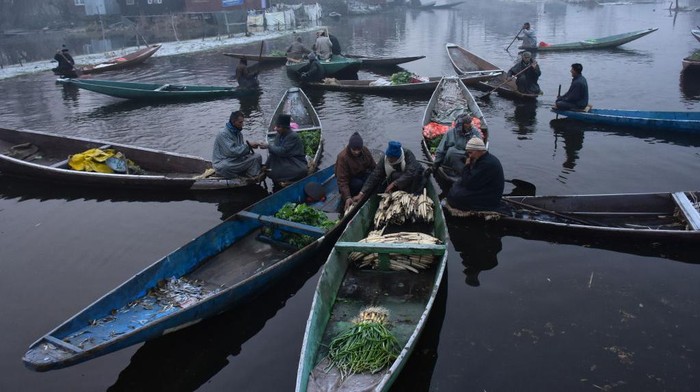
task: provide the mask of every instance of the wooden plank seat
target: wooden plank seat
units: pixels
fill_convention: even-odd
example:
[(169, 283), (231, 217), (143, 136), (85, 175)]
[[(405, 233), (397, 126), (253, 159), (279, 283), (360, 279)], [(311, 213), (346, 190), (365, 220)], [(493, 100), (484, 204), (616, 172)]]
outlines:
[(678, 207), (682, 214), (686, 220), (691, 230), (696, 231), (700, 230), (700, 215), (693, 205), (684, 192), (675, 192), (671, 194), (675, 203)]
[(318, 238), (325, 235), (326, 231), (323, 229), (318, 227), (295, 222), (289, 221), (271, 216), (258, 214), (247, 211), (240, 211), (236, 215), (241, 218), (252, 219), (260, 221), (264, 225), (276, 228), (285, 231), (312, 236), (313, 237)]
[(50, 343), (76, 353), (79, 353), (83, 351), (82, 349), (72, 344), (63, 341), (50, 335), (47, 335), (43, 338)]
[(336, 242), (335, 249), (340, 251), (351, 252), (373, 253), (386, 254), (430, 255), (434, 255), (441, 256), (447, 251), (447, 246), (443, 244), (426, 244), (404, 243), (378, 243), (356, 242)]

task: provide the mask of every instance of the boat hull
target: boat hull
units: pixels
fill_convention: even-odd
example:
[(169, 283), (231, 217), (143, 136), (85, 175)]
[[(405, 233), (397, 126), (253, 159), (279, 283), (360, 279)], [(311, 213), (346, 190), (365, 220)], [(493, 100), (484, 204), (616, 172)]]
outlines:
[(615, 126), (656, 130), (664, 130), (684, 132), (696, 134), (700, 132), (700, 113), (696, 112), (671, 112), (649, 111), (635, 111), (604, 109), (592, 109), (587, 112), (571, 111), (566, 111), (553, 109), (553, 112), (576, 120), (593, 123), (597, 123)]
[(58, 84), (72, 85), (82, 89), (115, 97), (125, 99), (162, 102), (165, 101), (174, 101), (197, 100), (215, 99), (231, 97), (238, 97), (255, 93), (256, 90), (248, 89), (241, 89), (233, 87), (215, 86), (176, 85), (149, 83), (120, 82), (114, 81), (90, 79), (66, 79), (62, 78), (57, 80)]
[[(336, 80), (326, 83), (308, 83), (304, 85), (305, 88), (320, 89), (330, 91), (337, 91), (363, 93), (382, 95), (399, 95), (407, 93), (418, 94), (432, 94), (442, 77), (430, 77), (427, 82), (421, 82), (392, 85), (371, 85), (377, 80)], [(460, 78), (465, 85), (471, 85), (477, 83), (487, 77), (494, 77), (491, 76), (467, 75)]]
[(145, 48), (109, 61), (98, 64), (80, 67), (78, 72), (81, 74), (93, 74), (128, 68), (142, 63), (152, 56), (161, 48), (161, 44), (154, 44)]
[(648, 28), (650, 29), (599, 38), (580, 41), (576, 42), (557, 44), (551, 44), (547, 46), (539, 46), (536, 48), (521, 48), (519, 49), (536, 50), (539, 52), (560, 51), (577, 50), (604, 49), (611, 48), (619, 46), (643, 37), (659, 29), (657, 28)]
[[(345, 75), (355, 75), (360, 69), (362, 64), (361, 60), (348, 58), (338, 55), (333, 55), (329, 61), (324, 60), (320, 60), (319, 63), (323, 69), (326, 77), (340, 76)], [(294, 77), (297, 76), (301, 68), (308, 64), (308, 61), (292, 62), (291, 61), (286, 64), (287, 73)]]

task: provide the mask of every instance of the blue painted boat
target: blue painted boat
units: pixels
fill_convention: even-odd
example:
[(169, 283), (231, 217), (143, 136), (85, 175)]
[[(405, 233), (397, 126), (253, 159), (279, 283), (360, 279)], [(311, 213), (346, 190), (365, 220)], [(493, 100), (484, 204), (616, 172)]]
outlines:
[[(305, 262), (324, 242), (335, 240), (352, 216), (349, 212), (327, 231), (322, 228), (275, 218), (274, 214), (287, 202), (301, 203), (308, 199), (304, 189), (311, 183), (321, 184), (326, 196), (322, 201), (308, 204), (325, 213), (331, 219), (336, 219), (340, 200), (334, 173), (334, 166), (330, 166), (287, 187), (248, 207), (151, 265), (108, 293), (32, 344), (22, 360), (31, 370), (44, 371), (66, 367), (160, 336), (195, 323), (221, 312), (254, 296), (285, 276), (298, 265)], [(278, 238), (283, 233), (305, 234), (314, 238), (313, 242), (298, 250)]]
[(628, 127), (651, 129), (655, 130), (660, 129), (685, 132), (700, 133), (700, 112), (645, 111), (622, 110), (606, 109), (591, 109), (587, 112), (579, 111), (571, 111), (552, 109), (552, 111), (558, 114), (569, 118), (586, 122), (606, 124), (615, 126)]

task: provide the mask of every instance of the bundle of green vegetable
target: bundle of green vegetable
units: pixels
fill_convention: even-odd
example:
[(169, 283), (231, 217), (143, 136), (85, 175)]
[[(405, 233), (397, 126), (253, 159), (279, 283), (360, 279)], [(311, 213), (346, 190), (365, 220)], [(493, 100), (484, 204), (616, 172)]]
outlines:
[(439, 145), (442, 140), (443, 136), (437, 136), (437, 137), (430, 139), (426, 139), (426, 142), (428, 146), (430, 153), (434, 155)]
[[(273, 56), (286, 57), (286, 52), (279, 50), (273, 50), (270, 52), (270, 56)], [(251, 57), (252, 59), (252, 56)]]
[[(301, 204), (293, 203), (286, 203), (279, 211), (275, 213), (275, 217), (286, 220), (322, 228), (327, 230), (333, 227), (337, 222), (331, 220), (321, 211), (302, 203)], [(283, 240), (293, 246), (301, 248), (316, 240), (313, 237), (295, 233), (288, 233), (284, 232)], [(271, 232), (267, 230), (268, 236)]]
[(410, 72), (402, 71), (403, 72), (399, 72), (392, 74), (390, 78), (392, 85), (405, 84), (410, 82), (412, 75)]
[(329, 359), (332, 365), (338, 368), (343, 378), (355, 373), (369, 372), (376, 373), (392, 363), (397, 357), (400, 351), (400, 347), (397, 340), (387, 328), (386, 322), (388, 317), (388, 310), (380, 307), (368, 307), (361, 311), (358, 317), (354, 321), (352, 326), (338, 335), (329, 345)]
[(311, 157), (315, 155), (319, 145), (320, 144), (321, 134), (320, 130), (309, 130), (303, 131), (297, 133), (301, 139), (304, 145), (305, 154)]

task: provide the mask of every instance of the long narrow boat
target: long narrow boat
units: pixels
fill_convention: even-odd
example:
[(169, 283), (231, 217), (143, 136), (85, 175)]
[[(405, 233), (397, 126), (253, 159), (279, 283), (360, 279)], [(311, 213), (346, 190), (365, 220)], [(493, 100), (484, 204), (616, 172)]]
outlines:
[(534, 100), (540, 95), (522, 93), (518, 90), (514, 81), (509, 81), (503, 70), (490, 63), (486, 60), (471, 52), (455, 44), (449, 43), (446, 46), (446, 50), (454, 69), (458, 75), (468, 75), (472, 74), (476, 71), (490, 71), (495, 75), (491, 78), (478, 80), (470, 85), (479, 90), (488, 91), (495, 90), (499, 95), (509, 99), (520, 100)]
[(691, 32), (694, 38), (700, 42), (700, 29), (692, 29)]
[(684, 72), (694, 72), (700, 70), (700, 49), (691, 55), (687, 57), (682, 60), (682, 68)]
[(436, 3), (433, 7), (433, 9), (445, 9), (452, 8), (456, 6), (465, 2), (465, 1), (447, 1), (443, 3)]
[(446, 204), (445, 210), (453, 217), (467, 219), (485, 219), (487, 223), (508, 226), (521, 229), (537, 230), (539, 234), (568, 235), (584, 238), (625, 241), (634, 241), (657, 242), (659, 246), (686, 247), (697, 250), (700, 246), (700, 212), (698, 214), (700, 191), (690, 192), (615, 194), (550, 196), (517, 197), (511, 196), (503, 198), (503, 209), (498, 212), (478, 212), (457, 210)]
[[(0, 128), (0, 170), (1, 174), (27, 178), (38, 181), (94, 187), (101, 189), (108, 188), (142, 190), (208, 190), (234, 188), (258, 183), (261, 179), (244, 178), (230, 179), (207, 175), (213, 171), (211, 162), (199, 157), (116, 143), (28, 130), (17, 130)], [(130, 173), (103, 173), (73, 170), (68, 165), (70, 156), (95, 148), (116, 150), (140, 167), (142, 174)]]
[[(304, 203), (324, 213), (331, 219), (336, 219), (340, 201), (333, 165), (287, 187), (248, 207), (154, 263), (102, 297), (32, 344), (22, 359), (31, 370), (44, 371), (70, 366), (168, 333), (219, 313), (256, 295), (286, 276), (296, 267), (308, 260), (321, 245), (328, 241), (334, 241), (354, 214), (348, 213), (328, 230), (318, 227), (276, 218), (275, 214), (287, 203)], [(321, 186), (327, 196), (322, 201), (309, 203), (305, 188), (313, 183)], [(285, 237), (289, 232), (309, 236), (312, 242), (301, 248), (295, 248)]]
[[(444, 77), (440, 82), (430, 99), (425, 109), (422, 124), (422, 130), (430, 123), (436, 123), (448, 129), (452, 126), (452, 122), (458, 114), (467, 113), (473, 117), (477, 117), (481, 123), (481, 129), (484, 134), (485, 142), (488, 142), (488, 125), (477, 103), (468, 88), (456, 77)], [(422, 150), (430, 162), (434, 162), (434, 156), (435, 150), (442, 139), (442, 135), (438, 135), (431, 138), (427, 137), (424, 132), (421, 141)], [(442, 167), (433, 173), (439, 181), (450, 183), (454, 182), (458, 178), (458, 173), (448, 173)]]
[(352, 54), (344, 54), (343, 56), (353, 59), (357, 59), (362, 61), (362, 68), (373, 67), (391, 67), (425, 58), (425, 55), (417, 56), (395, 57), (376, 57)]
[(322, 124), (318, 115), (315, 109), (308, 98), (302, 90), (296, 87), (292, 87), (285, 91), (272, 116), (268, 128), (268, 140), (270, 143), (276, 134), (275, 127), (279, 115), (288, 113), (291, 117), (292, 127), (293, 131), (297, 132), (304, 143), (308, 166), (308, 175), (316, 171), (322, 158), (323, 146)]
[(143, 63), (161, 48), (161, 44), (154, 44), (134, 52), (112, 59), (108, 61), (93, 65), (87, 65), (78, 68), (78, 74), (92, 74), (115, 70), (122, 69)]
[[(448, 234), (439, 199), (433, 186), (430, 182), (426, 190), (437, 207), (434, 211), (434, 223), (429, 234), (439, 239), (443, 244), (431, 245), (419, 245), (412, 243), (383, 244), (358, 242), (366, 237), (373, 223), (373, 218), (378, 206), (378, 196), (374, 196), (363, 206), (347, 227), (336, 244), (324, 266), (317, 286), (306, 327), (297, 374), (296, 391), (387, 391), (403, 368), (424, 328), (432, 308), (446, 268)], [(370, 305), (388, 308), (390, 330), (397, 339), (401, 352), (391, 365), (372, 374), (368, 373), (351, 374), (343, 378), (335, 368), (330, 367), (327, 357), (329, 344), (338, 333), (350, 325), (350, 321), (363, 308)], [(348, 253), (356, 251), (381, 254), (436, 255), (437, 260), (432, 266), (417, 273), (406, 271), (368, 270), (362, 269), (348, 259)]]
[(648, 111), (619, 110), (611, 109), (591, 109), (587, 112), (583, 111), (571, 111), (552, 109), (553, 112), (576, 120), (593, 123), (597, 123), (623, 127), (638, 128), (656, 130), (664, 130), (685, 132), (692, 133), (700, 133), (700, 112), (680, 112)]
[[(427, 82), (422, 82), (395, 84), (386, 84), (378, 83), (378, 79), (366, 80), (349, 80), (327, 79), (322, 83), (308, 83), (303, 86), (306, 87), (331, 91), (339, 91), (365, 93), (383, 95), (406, 94), (406, 93), (415, 94), (419, 93), (426, 94), (431, 94), (436, 88), (442, 77), (429, 77)], [(467, 75), (460, 78), (465, 85), (475, 83), (479, 80), (483, 80), (484, 76), (476, 75)]]
[[(357, 59), (348, 58), (341, 55), (334, 55), (328, 60), (319, 60), (319, 63), (323, 69), (326, 76), (353, 75), (357, 73), (362, 65), (362, 61)], [(287, 73), (293, 76), (298, 75), (300, 69), (309, 63), (306, 59), (298, 62), (294, 61), (288, 61), (286, 64)]]
[[(609, 36), (599, 38), (591, 39), (568, 43), (543, 45), (542, 43), (536, 48), (526, 48), (529, 50), (536, 50), (539, 52), (555, 51), (578, 50), (598, 49), (613, 48), (640, 38), (652, 33), (659, 28), (650, 28), (648, 29)], [(526, 49), (521, 47), (520, 47), (520, 49)]]
[(147, 100), (156, 102), (182, 100), (194, 100), (213, 99), (229, 97), (238, 97), (253, 94), (257, 91), (253, 89), (242, 89), (234, 87), (222, 86), (183, 85), (156, 83), (147, 83), (125, 82), (106, 80), (60, 78), (56, 82), (66, 85), (72, 85), (79, 88), (115, 97), (120, 98), (136, 100)]
[(239, 59), (246, 58), (247, 60), (254, 61), (265, 64), (273, 64), (284, 65), (287, 61), (287, 56), (267, 55), (262, 55), (246, 53), (239, 53), (235, 52), (233, 53), (223, 53), (223, 55)]

